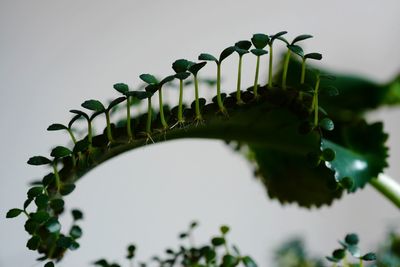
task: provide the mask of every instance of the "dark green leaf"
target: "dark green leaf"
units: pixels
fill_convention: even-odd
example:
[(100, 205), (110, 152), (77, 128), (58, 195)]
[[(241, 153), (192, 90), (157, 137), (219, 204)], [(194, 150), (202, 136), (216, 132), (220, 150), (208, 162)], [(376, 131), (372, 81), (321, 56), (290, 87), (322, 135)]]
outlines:
[(377, 259), (376, 254), (371, 252), (369, 253), (368, 253), (362, 256), (362, 259), (365, 261), (373, 261)]
[(24, 209), (28, 209), (26, 208), (32, 203), (33, 199), (31, 198), (27, 198), (29, 199), (25, 200), (24, 205), (23, 204)]
[(105, 259), (100, 259), (93, 263), (95, 265), (103, 267), (110, 267), (108, 263)]
[(309, 54), (305, 54), (304, 57), (304, 58), (317, 60), (321, 60), (322, 58), (322, 54), (318, 53), (307, 53)]
[(236, 47), (242, 50), (246, 50), (248, 51), (252, 45), (252, 43), (250, 41), (246, 40), (243, 40), (239, 41), (235, 43), (235, 47)]
[(327, 118), (322, 119), (319, 123), (319, 126), (328, 131), (330, 131), (334, 130), (334, 125), (333, 121), (329, 118), (325, 117)]
[(135, 245), (129, 245), (127, 249), (128, 253), (126, 257), (128, 259), (133, 259), (135, 255), (135, 251), (136, 249)]
[(308, 39), (313, 37), (312, 35), (304, 34), (305, 35), (300, 35), (295, 38), (292, 42), (291, 44), (293, 45), (294, 44), (300, 41)]
[(84, 112), (79, 110), (70, 110), (71, 113), (79, 115), (83, 117), (87, 120), (89, 120), (89, 116)]
[(71, 245), (73, 240), (70, 238), (62, 235), (58, 238), (57, 242), (57, 246), (63, 248), (68, 249)]
[(223, 235), (227, 234), (229, 232), (230, 228), (228, 226), (224, 225), (220, 227), (220, 230)]
[(196, 228), (198, 226), (198, 222), (194, 221), (192, 223), (191, 221), (190, 228), (192, 229)]
[(173, 75), (171, 75), (166, 77), (158, 84), (163, 85), (166, 83), (170, 82), (175, 79), (175, 76)]
[(44, 194), (41, 194), (37, 196), (35, 200), (35, 204), (37, 205), (38, 209), (42, 209), (46, 208), (49, 201), (49, 197), (48, 196)]
[(337, 88), (333, 86), (329, 86), (321, 88), (322, 93), (325, 95), (330, 96), (328, 97), (338, 96), (339, 94), (339, 92)]
[(101, 101), (90, 99), (92, 100), (88, 100), (81, 104), (82, 107), (87, 109), (90, 110), (97, 112), (103, 112), (105, 109), (104, 105), (100, 102)]
[(57, 219), (58, 218), (51, 218), (46, 222), (45, 226), (47, 230), (51, 233), (56, 233), (60, 231), (61, 229), (61, 225)]
[(50, 173), (46, 175), (45, 175), (42, 180), (43, 187), (44, 186), (48, 186), (55, 181), (55, 177), (54, 173)]
[(346, 255), (346, 251), (343, 249), (337, 249), (332, 252), (332, 256), (336, 259), (340, 260), (344, 258)]
[(50, 155), (55, 158), (62, 158), (68, 156), (72, 154), (72, 151), (69, 149), (65, 147), (61, 146), (57, 146), (52, 150)]
[(81, 237), (82, 235), (82, 230), (79, 226), (75, 225), (71, 227), (70, 232), (71, 233), (69, 233), (72, 238), (77, 239)]
[(31, 235), (33, 235), (35, 233), (38, 226), (38, 224), (35, 220), (31, 219), (29, 219), (25, 222), (24, 226), (25, 230)]
[(43, 211), (38, 211), (34, 213), (33, 212), (30, 216), (33, 221), (39, 224), (41, 224), (48, 220), (50, 217), (50, 216), (47, 212), (42, 210)]
[(120, 97), (112, 101), (111, 102), (108, 107), (107, 109), (108, 111), (110, 110), (117, 105), (122, 102), (126, 100), (126, 97)]
[(68, 128), (71, 128), (74, 122), (82, 117), (81, 116), (81, 115), (78, 114), (74, 116), (73, 117), (68, 124)]
[(74, 240), (71, 242), (71, 246), (70, 244), (69, 248), (71, 251), (78, 249), (80, 247), (79, 243)]
[(242, 261), (245, 267), (257, 267), (257, 265), (254, 260), (250, 257), (248, 256), (246, 256), (242, 258)]
[(207, 63), (208, 62), (202, 62), (194, 64), (189, 67), (189, 73), (190, 71), (193, 75), (197, 75), (198, 71), (204, 67)]
[(340, 184), (343, 188), (350, 190), (354, 185), (354, 182), (352, 178), (348, 177), (345, 177), (341, 179)]
[(217, 63), (218, 65), (218, 60), (213, 56), (211, 54), (203, 53), (199, 55), (198, 60), (211, 61), (213, 61)]
[(145, 91), (147, 92), (149, 96), (153, 96), (155, 92), (157, 92), (158, 91), (160, 87), (159, 85), (154, 85), (150, 84), (145, 87)]
[(359, 238), (357, 234), (353, 233), (349, 234), (347, 234), (345, 238), (345, 240), (346, 244), (351, 245), (357, 245), (359, 242)]
[(221, 245), (225, 244), (225, 239), (222, 237), (213, 237), (211, 241), (212, 245), (218, 247), (216, 246), (221, 246)]
[(130, 95), (135, 97), (140, 100), (146, 99), (150, 96), (152, 95), (145, 91), (132, 91), (128, 93), (130, 94)]
[(282, 36), (288, 33), (286, 32), (288, 31), (282, 31), (277, 33), (273, 35), (268, 36), (270, 37), (270, 43), (272, 44), (276, 38), (277, 39), (279, 37), (284, 38), (280, 36)]
[(261, 56), (266, 54), (269, 53), (265, 50), (261, 49), (252, 49), (251, 52), (252, 53), (257, 56)]
[(47, 129), (47, 131), (51, 131), (66, 130), (69, 128), (67, 127), (62, 124), (54, 123), (56, 124), (51, 124)]
[(58, 213), (62, 211), (64, 208), (64, 204), (65, 204), (63, 199), (53, 199), (52, 201), (51, 199), (50, 206), (54, 211)]
[(324, 149), (322, 153), (322, 156), (325, 161), (331, 161), (335, 159), (335, 155), (336, 155), (334, 150), (327, 148), (328, 149)]
[(118, 84), (114, 84), (113, 87), (114, 89), (123, 94), (127, 93), (129, 90), (129, 86), (127, 84), (123, 83), (116, 83)]
[(32, 250), (36, 250), (39, 246), (40, 242), (40, 238), (38, 236), (34, 236), (32, 237), (31, 237), (28, 241), (26, 245), (28, 249)]
[(87, 150), (89, 146), (89, 142), (87, 138), (83, 139), (78, 141), (77, 142), (74, 147), (73, 150), (74, 153), (83, 152)]
[(230, 56), (234, 51), (235, 53), (235, 48), (234, 46), (230, 46), (230, 47), (224, 49), (221, 53), (219, 59), (219, 63), (220, 63), (225, 59)]
[(69, 194), (74, 190), (76, 186), (73, 184), (64, 184), (61, 186), (60, 193), (60, 194), (64, 196)]
[(180, 60), (176, 60), (172, 65), (173, 70), (177, 73), (182, 73), (187, 71), (191, 63), (188, 60), (184, 59), (178, 59)]
[(290, 45), (289, 43), (284, 37), (280, 36), (275, 39), (277, 39), (285, 43), (287, 46)]
[(46, 165), (51, 163), (53, 162), (49, 159), (45, 157), (41, 156), (35, 156), (33, 157), (32, 157), (26, 162), (30, 165), (37, 165), (35, 166), (42, 165)]
[(304, 53), (302, 48), (300, 46), (291, 44), (292, 45), (289, 45), (287, 46), (289, 50), (298, 55), (301, 57), (303, 57)]
[(175, 77), (180, 80), (184, 80), (190, 76), (190, 73), (188, 72), (183, 72), (175, 74)]
[(31, 188), (30, 188), (27, 193), (28, 199), (32, 199), (36, 197), (41, 194), (42, 194), (43, 190), (44, 190), (43, 186), (36, 186)]
[(244, 56), (242, 55), (246, 54), (250, 52), (247, 50), (242, 49), (235, 47), (235, 51), (240, 55), (238, 56)]
[(14, 218), (20, 215), (23, 211), (23, 210), (15, 208), (13, 209), (11, 209), (7, 212), (6, 217), (7, 218)]
[(238, 259), (235, 257), (231, 255), (227, 254), (228, 255), (224, 255), (222, 261), (222, 267), (233, 267), (237, 265), (238, 263)]
[(141, 80), (148, 84), (157, 84), (159, 83), (157, 79), (153, 75), (149, 74), (142, 74), (139, 76)]
[(333, 257), (327, 256), (326, 255), (326, 259), (331, 262), (338, 262), (341, 261)]
[(267, 46), (269, 42), (269, 38), (268, 35), (260, 33), (256, 34), (255, 33), (251, 39), (251, 40), (253, 44), (256, 49), (262, 49), (266, 46)]
[(77, 221), (83, 219), (83, 214), (80, 210), (76, 209), (74, 209), (71, 211), (74, 221)]
[(43, 266), (46, 267), (55, 267), (54, 263), (52, 262), (48, 262)]

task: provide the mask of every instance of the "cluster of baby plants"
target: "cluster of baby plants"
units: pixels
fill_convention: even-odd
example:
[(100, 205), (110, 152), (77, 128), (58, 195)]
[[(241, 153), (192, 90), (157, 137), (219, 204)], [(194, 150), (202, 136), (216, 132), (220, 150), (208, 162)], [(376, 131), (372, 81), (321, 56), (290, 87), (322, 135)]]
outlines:
[[(333, 200), (341, 197), (344, 191), (354, 192), (369, 183), (400, 208), (400, 188), (388, 177), (377, 178), (386, 166), (387, 150), (385, 143), (387, 138), (381, 123), (368, 124), (362, 116), (365, 111), (387, 104), (396, 104), (400, 102), (399, 81), (381, 85), (359, 79), (350, 79), (346, 76), (336, 75), (336, 79), (322, 71), (306, 67), (307, 59), (321, 60), (322, 55), (318, 53), (305, 53), (298, 43), (312, 37), (311, 35), (299, 35), (289, 42), (283, 37), (287, 32), (283, 31), (272, 35), (260, 33), (254, 34), (250, 40), (241, 40), (223, 50), (217, 58), (209, 54), (201, 53), (196, 62), (185, 59), (178, 59), (171, 65), (174, 73), (160, 79), (151, 74), (140, 74), (140, 79), (146, 84), (144, 90), (133, 90), (125, 83), (117, 83), (112, 87), (122, 95), (106, 105), (95, 99), (86, 100), (81, 105), (87, 112), (76, 109), (70, 110), (73, 116), (66, 126), (58, 123), (49, 126), (48, 131), (64, 130), (68, 132), (74, 147), (57, 146), (52, 149), (49, 157), (35, 156), (28, 160), (29, 165), (46, 165), (51, 167), (51, 171), (29, 189), (27, 198), (22, 208), (12, 209), (7, 214), (7, 219), (23, 214), (27, 217), (25, 228), (31, 237), (26, 247), (42, 254), (41, 260), (57, 261), (61, 260), (67, 250), (73, 250), (79, 247), (76, 240), (83, 232), (74, 224), (68, 234), (62, 234), (59, 217), (64, 211), (63, 197), (73, 191), (78, 180), (98, 165), (126, 151), (153, 143), (182, 138), (210, 138), (223, 140), (227, 142), (237, 142), (239, 147), (246, 146), (249, 160), (254, 163), (256, 174), (266, 187), (269, 195), (283, 203), (297, 202), (301, 207), (318, 207), (331, 204)], [(239, 56), (239, 64), (236, 90), (230, 94), (223, 93), (221, 78), (223, 61), (236, 52)], [(199, 86), (200, 72), (210, 60), (216, 63), (216, 96), (209, 102), (200, 96), (202, 92)], [(246, 90), (241, 89), (241, 73), (243, 56), (248, 53), (256, 56), (254, 85)], [(164, 85), (179, 80), (179, 97), (176, 107), (171, 109), (163, 103), (163, 90), (169, 89)], [(273, 71), (273, 47), (279, 39), (287, 48), (282, 70)], [(263, 55), (268, 53), (265, 46), (269, 46), (269, 58), (268, 85), (259, 85), (259, 69)], [(188, 108), (183, 101), (184, 88), (194, 85), (194, 101)], [(93, 120), (104, 114), (106, 127), (100, 134), (94, 135)], [(87, 121), (86, 134), (77, 136), (74, 122), (81, 118)], [(239, 255), (226, 253), (222, 260), (223, 266), (233, 266), (232, 262), (237, 262)], [(123, 104), (126, 109), (126, 118), (114, 123), (112, 116)], [(134, 105), (147, 99), (147, 112), (141, 114)], [(152, 106), (152, 99), (158, 93), (159, 111)], [(245, 257), (240, 259), (246, 266), (255, 266)], [(292, 54), (299, 56), (301, 63), (293, 59)], [(359, 103), (359, 96), (367, 98), (365, 102)], [(360, 86), (370, 94), (358, 91)], [(224, 258), (231, 263), (224, 265)]]
[[(179, 234), (179, 239), (185, 242), (175, 249), (167, 248), (164, 256), (153, 256), (149, 262), (135, 261), (136, 251), (136, 246), (132, 244), (127, 247), (127, 254), (126, 258), (129, 262), (130, 266), (138, 266), (143, 267), (150, 266), (171, 267), (175, 266), (196, 267), (215, 267), (219, 266), (224, 267), (232, 267), (237, 266), (254, 267), (258, 266), (250, 256), (243, 255), (235, 245), (232, 245), (228, 242), (227, 235), (230, 230), (228, 226), (221, 226), (219, 235), (215, 236), (206, 244), (196, 246), (193, 235), (193, 230), (198, 226), (197, 222), (192, 222), (188, 230)], [(105, 259), (101, 259), (94, 262), (94, 266), (107, 267), (120, 267), (123, 266), (116, 263), (110, 263)]]

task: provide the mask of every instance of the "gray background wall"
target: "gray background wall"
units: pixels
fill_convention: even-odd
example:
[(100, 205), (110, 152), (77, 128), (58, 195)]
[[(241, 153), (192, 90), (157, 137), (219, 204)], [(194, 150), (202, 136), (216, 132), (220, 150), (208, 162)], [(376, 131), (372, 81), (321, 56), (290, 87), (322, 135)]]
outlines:
[[(271, 33), (287, 29), (291, 37), (303, 33), (313, 34), (315, 38), (305, 43), (307, 51), (319, 51), (324, 54), (323, 65), (334, 69), (357, 73), (384, 82), (399, 72), (400, 2), (396, 0), (375, 1), (355, 0), (320, 1), (316, 0), (292, 1), (285, 0), (275, 1), (210, 1), (100, 1), (0, 0), (0, 104), (2, 153), (0, 153), (0, 266), (35, 266), (34, 259), (38, 256), (24, 249), (27, 236), (24, 232), (22, 217), (13, 221), (5, 220), (5, 213), (9, 208), (22, 205), (28, 182), (43, 175), (46, 169), (30, 167), (24, 163), (34, 154), (47, 154), (53, 145), (66, 143), (67, 136), (60, 133), (49, 133), (44, 130), (53, 122), (67, 122), (70, 117), (67, 111), (89, 98), (105, 100), (115, 96), (111, 85), (117, 82), (126, 82), (133, 86), (139, 85), (138, 75), (144, 72), (166, 75), (171, 73), (170, 64), (177, 58), (195, 59), (200, 52), (218, 53), (223, 48), (256, 32)], [(85, 211), (84, 232), (80, 250), (69, 254), (59, 266), (84, 266), (96, 258), (123, 259), (126, 244), (132, 241), (139, 245), (139, 258), (147, 259), (154, 253), (160, 252), (168, 245), (177, 244), (176, 233), (185, 228), (190, 220), (196, 219), (202, 222), (195, 239), (200, 243), (215, 232), (220, 224), (227, 223), (232, 226), (231, 240), (239, 244), (244, 252), (251, 253), (263, 267), (271, 260), (271, 252), (280, 242), (294, 235), (305, 236), (312, 251), (324, 255), (336, 246), (336, 240), (349, 231), (356, 231), (361, 235), (364, 248), (372, 247), (383, 237), (385, 226), (399, 220), (398, 210), (370, 188), (336, 202), (331, 207), (309, 210), (299, 209), (296, 205), (284, 206), (268, 199), (263, 188), (252, 176), (251, 169), (242, 157), (233, 153), (220, 142), (212, 141), (186, 140), (157, 145), (131, 152), (114, 159), (93, 171), (78, 183), (78, 188), (67, 200), (67, 208), (80, 207)], [(400, 181), (399, 157), (400, 150), (398, 118), (400, 110), (385, 110), (371, 114), (371, 120), (385, 120), (385, 128), (391, 135), (389, 142), (391, 149), (390, 167), (386, 172)], [(236, 59), (231, 58), (224, 68), (225, 88), (234, 88), (236, 73)], [(251, 84), (255, 62), (248, 60), (244, 69), (244, 84)], [(208, 67), (206, 73), (212, 76), (214, 68)], [(62, 218), (67, 225), (70, 218)], [(148, 166), (149, 161), (155, 162), (154, 166)]]

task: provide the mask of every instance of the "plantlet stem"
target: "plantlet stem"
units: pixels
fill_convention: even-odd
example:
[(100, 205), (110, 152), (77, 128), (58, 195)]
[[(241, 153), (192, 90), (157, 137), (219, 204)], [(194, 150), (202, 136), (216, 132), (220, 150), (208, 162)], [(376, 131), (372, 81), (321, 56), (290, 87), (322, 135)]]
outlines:
[(226, 114), (226, 110), (223, 104), (221, 96), (221, 63), (217, 63), (217, 102), (221, 113)]
[(195, 108), (196, 118), (197, 120), (201, 120), (202, 118), (200, 110), (199, 100), (198, 87), (198, 82), (197, 75), (194, 75), (194, 79), (195, 93)]
[(272, 88), (272, 71), (273, 65), (272, 67), (273, 63), (273, 48), (272, 44), (273, 43), (269, 44), (269, 67), (268, 84), (268, 88)]
[(183, 123), (184, 122), (183, 113), (183, 81), (184, 80), (180, 79), (180, 88), (179, 99), (178, 116), (178, 121), (179, 123)]
[(106, 117), (107, 129), (107, 137), (110, 143), (114, 142), (112, 135), (110, 120), (109, 110), (106, 110), (105, 113)]
[(378, 178), (374, 178), (369, 181), (370, 184), (377, 190), (390, 200), (399, 208), (400, 208), (400, 186), (395, 180), (388, 176), (384, 174), (379, 174)]
[(151, 98), (152, 97), (148, 97), (148, 111), (147, 118), (146, 129), (146, 133), (149, 134), (151, 133), (151, 129), (152, 115)]
[(256, 98), (258, 98), (258, 91), (257, 93), (258, 88), (258, 84), (259, 70), (260, 60), (260, 56), (257, 56), (256, 70), (255, 75), (254, 85), (253, 90), (255, 99)]
[(88, 119), (88, 138), (89, 148), (93, 147), (92, 146), (92, 132), (91, 121), (92, 120)]
[(59, 192), (61, 187), (61, 182), (59, 174), (57, 168), (57, 163), (55, 160), (53, 163), (53, 169), (55, 177), (55, 181), (57, 190), (57, 192)]
[(244, 103), (241, 99), (241, 76), (242, 60), (242, 55), (239, 55), (239, 62), (238, 69), (237, 86), (237, 92), (236, 94), (237, 104), (239, 104), (239, 105)]
[(359, 267), (363, 267), (363, 261), (360, 257)]
[(69, 127), (67, 130), (74, 144), (76, 144), (76, 139), (71, 129)]
[(318, 74), (314, 92), (314, 97), (313, 101), (314, 107), (314, 127), (317, 127), (318, 125), (318, 93), (320, 82), (320, 78)]
[(162, 87), (160, 87), (159, 90), (159, 105), (160, 115), (160, 119), (164, 129), (167, 129), (168, 127), (168, 125), (165, 119), (164, 114), (163, 106), (162, 91)]
[(291, 52), (288, 48), (288, 51), (286, 53), (284, 63), (283, 69), (282, 84), (282, 88), (285, 89), (286, 89), (286, 82), (288, 69), (290, 58)]
[(302, 64), (301, 75), (300, 84), (304, 84), (305, 78), (306, 63), (306, 59), (304, 56), (302, 59)]
[(127, 129), (127, 133), (129, 140), (129, 141), (133, 140), (133, 136), (131, 127), (131, 123), (130, 106), (131, 105), (130, 96), (128, 95), (126, 96), (127, 100), (127, 126), (126, 124)]

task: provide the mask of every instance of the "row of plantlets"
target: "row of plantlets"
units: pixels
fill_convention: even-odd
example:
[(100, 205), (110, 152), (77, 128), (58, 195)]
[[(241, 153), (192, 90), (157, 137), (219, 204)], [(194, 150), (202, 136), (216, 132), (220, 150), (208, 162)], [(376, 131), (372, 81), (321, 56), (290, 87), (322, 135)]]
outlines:
[[(314, 84), (306, 84), (306, 59), (322, 59), (321, 55), (317, 53), (304, 54), (303, 50), (297, 43), (313, 37), (309, 35), (299, 35), (290, 43), (283, 37), (287, 32), (281, 32), (272, 35), (254, 34), (251, 40), (242, 40), (223, 50), (218, 58), (206, 53), (200, 54), (196, 63), (182, 58), (171, 64), (175, 74), (159, 79), (150, 74), (141, 74), (139, 78), (147, 84), (144, 91), (131, 90), (125, 83), (114, 84), (114, 89), (123, 95), (105, 105), (97, 100), (88, 100), (80, 105), (91, 113), (76, 109), (70, 110), (73, 116), (69, 124), (53, 124), (48, 127), (49, 131), (67, 131), (74, 145), (72, 149), (59, 145), (50, 152), (51, 159), (40, 155), (32, 157), (27, 162), (31, 165), (48, 165), (53, 170), (28, 190), (28, 197), (22, 208), (11, 209), (7, 214), (7, 218), (13, 218), (23, 213), (27, 218), (25, 229), (31, 236), (27, 244), (28, 249), (35, 250), (44, 255), (38, 260), (49, 260), (59, 261), (68, 249), (73, 250), (79, 247), (77, 240), (83, 231), (75, 224), (68, 233), (62, 234), (59, 216), (64, 210), (64, 202), (62, 198), (73, 191), (77, 180), (92, 169), (107, 160), (126, 151), (151, 143), (180, 138), (214, 138), (228, 141), (235, 140), (249, 145), (256, 155), (254, 158), (259, 164), (260, 173), (266, 170), (261, 164), (267, 148), (277, 148), (299, 157), (295, 159), (300, 176), (305, 172), (305, 176), (322, 177), (313, 187), (313, 194), (287, 194), (285, 188), (280, 189), (280, 193), (268, 191), (271, 197), (276, 197), (283, 202), (296, 202), (303, 206), (318, 206), (331, 203), (334, 198), (339, 198), (344, 188), (354, 191), (365, 184), (382, 170), (386, 157), (385, 147), (378, 147), (381, 152), (379, 164), (374, 164), (373, 170), (352, 167), (356, 161), (362, 161), (369, 167), (369, 161), (376, 158), (360, 159), (358, 154), (352, 153), (332, 141), (323, 139), (322, 130), (332, 131), (334, 127), (333, 123), (319, 105), (320, 80), (332, 78), (316, 71), (312, 73), (316, 79)], [(216, 95), (210, 104), (200, 97), (198, 78), (200, 70), (210, 61), (215, 62), (217, 67), (216, 86)], [(239, 55), (237, 89), (229, 95), (222, 93), (221, 82), (221, 72), (223, 60), (235, 53)], [(250, 53), (256, 55), (256, 67), (254, 85), (244, 92), (241, 87), (241, 68), (243, 56)], [(287, 47), (282, 75), (278, 79), (281, 83), (273, 83), (273, 46), (276, 40), (283, 41)], [(163, 103), (162, 87), (176, 78), (179, 82), (179, 96), (178, 105), (171, 109)], [(300, 56), (302, 61), (302, 74), (297, 78), (299, 86), (288, 87), (286, 82), (290, 59), (293, 54)], [(260, 86), (258, 80), (259, 75), (260, 57), (268, 53), (266, 46), (269, 46), (269, 60), (268, 85)], [(195, 98), (190, 107), (186, 108), (183, 102), (184, 80), (193, 77)], [(116, 125), (111, 122), (112, 110), (125, 102), (126, 119)], [(75, 136), (73, 125), (79, 119), (84, 119), (87, 124), (87, 135), (80, 139)], [(105, 117), (106, 126), (102, 134), (94, 135), (93, 120), (101, 115)], [(147, 100), (147, 113), (132, 115), (132, 103)], [(158, 92), (159, 112), (154, 111), (152, 104), (153, 96)], [(369, 126), (357, 127), (360, 135), (370, 131)], [(385, 138), (381, 133), (381, 127), (374, 125), (378, 137)], [(327, 86), (329, 95), (337, 95), (337, 90)], [(268, 186), (274, 189), (273, 181), (262, 181)], [(339, 153), (340, 161), (334, 162)], [(333, 172), (341, 173), (334, 177)], [(305, 188), (310, 185), (304, 182)], [(285, 160), (275, 166), (282, 165)]]

